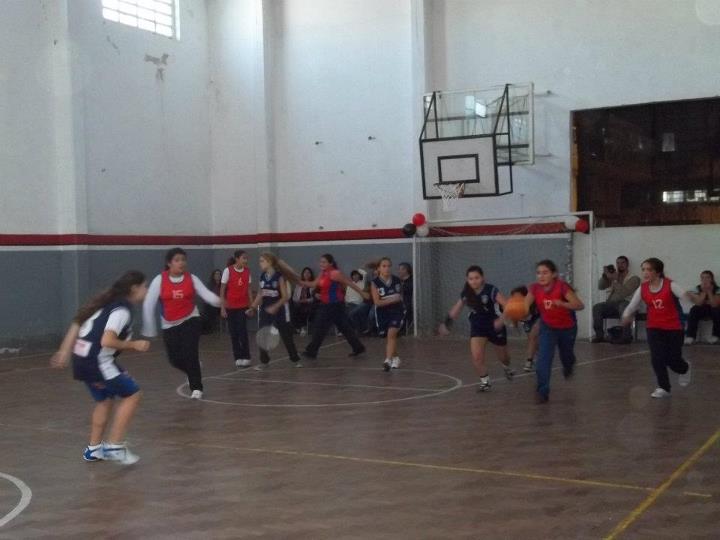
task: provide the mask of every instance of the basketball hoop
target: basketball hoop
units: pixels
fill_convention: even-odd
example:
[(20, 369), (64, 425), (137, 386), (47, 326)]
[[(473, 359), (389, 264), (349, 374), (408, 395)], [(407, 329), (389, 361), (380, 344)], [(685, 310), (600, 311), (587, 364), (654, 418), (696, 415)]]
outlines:
[(443, 210), (447, 212), (451, 212), (457, 210), (458, 199), (463, 196), (465, 188), (465, 183), (461, 182), (456, 184), (444, 185), (440, 183), (436, 183), (435, 186), (440, 193), (442, 198)]

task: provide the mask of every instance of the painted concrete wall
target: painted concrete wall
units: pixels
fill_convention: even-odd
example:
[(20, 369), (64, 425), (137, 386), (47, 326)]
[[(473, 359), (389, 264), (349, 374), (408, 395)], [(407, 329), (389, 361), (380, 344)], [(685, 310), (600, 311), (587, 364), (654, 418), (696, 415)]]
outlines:
[(0, 227), (4, 233), (38, 233), (57, 232), (58, 218), (55, 208), (58, 191), (57, 135), (53, 127), (55, 122), (58, 90), (55, 76), (57, 64), (61, 62), (56, 53), (54, 18), (58, 15), (51, 3), (38, 0), (11, 0), (3, 2), (0, 20), (0, 184), (2, 188), (0, 199)]
[(452, 89), (481, 88), (503, 83), (533, 81), (536, 86), (536, 150), (539, 154), (535, 167), (516, 167), (516, 194), (497, 199), (461, 201), (460, 216), (534, 215), (568, 211), (570, 195), (570, 111), (574, 109), (613, 106), (632, 103), (715, 96), (720, 86), (720, 12), (717, 3), (668, 0), (611, 0), (600, 2), (588, 0), (545, 0), (541, 2), (478, 0), (429, 0), (426, 8), (431, 59), (427, 68), (432, 89)]
[(412, 155), (416, 137), (411, 113), (416, 106), (411, 93), (411, 32), (410, 3), (403, 0), (348, 0), (341, 2), (330, 0), (281, 0), (274, 12), (272, 94), (274, 141), (272, 158), (275, 166), (275, 194), (278, 231), (344, 229), (401, 226), (412, 213)]
[(82, 95), (82, 108), (76, 113), (82, 117), (82, 126), (75, 136), (84, 142), (88, 232), (103, 234), (210, 234), (210, 128), (208, 102), (208, 57), (205, 6), (202, 0), (181, 1), (180, 17), (182, 32), (180, 40), (171, 39), (102, 19), (101, 2), (94, 0), (76, 0), (68, 3), (69, 33), (73, 48), (72, 68), (75, 72), (76, 92)]

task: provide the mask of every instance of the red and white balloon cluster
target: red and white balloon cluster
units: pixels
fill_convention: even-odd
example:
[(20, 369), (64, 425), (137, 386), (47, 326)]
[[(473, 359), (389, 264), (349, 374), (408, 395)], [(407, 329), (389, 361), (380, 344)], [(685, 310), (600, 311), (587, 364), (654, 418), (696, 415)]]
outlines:
[(581, 233), (588, 234), (590, 230), (590, 226), (588, 221), (580, 218), (576, 216), (570, 216), (564, 220), (564, 225), (568, 230)]
[(402, 229), (403, 234), (407, 237), (411, 237), (415, 235), (422, 237), (426, 237), (430, 234), (430, 229), (424, 214), (420, 213), (417, 213), (413, 215), (411, 222), (404, 225)]

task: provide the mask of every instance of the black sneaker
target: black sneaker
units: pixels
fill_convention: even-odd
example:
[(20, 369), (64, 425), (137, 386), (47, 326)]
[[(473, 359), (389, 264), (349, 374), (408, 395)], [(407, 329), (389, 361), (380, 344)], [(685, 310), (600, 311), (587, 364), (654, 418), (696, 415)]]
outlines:
[(316, 353), (314, 354), (308, 351), (303, 351), (300, 353), (302, 357), (309, 359), (315, 359), (317, 358), (317, 354)]
[(514, 378), (515, 373), (514, 370), (510, 367), (504, 367), (504, 373), (506, 378), (511, 382)]
[(360, 348), (362, 349), (354, 350), (347, 355), (350, 357), (355, 357), (363, 354), (366, 352), (366, 348), (364, 347)]
[(539, 393), (541, 392), (536, 392), (535, 397), (535, 402), (538, 404), (544, 404), (548, 402), (549, 400), (549, 396)]
[(569, 379), (573, 377), (574, 373), (574, 365), (568, 368), (564, 367), (563, 368), (563, 375), (565, 379)]
[(391, 369), (391, 363), (390, 361), (386, 359), (383, 364), (383, 369), (385, 372), (389, 372)]
[(596, 336), (591, 339), (590, 342), (594, 344), (597, 343), (604, 343), (608, 341), (603, 337), (605, 336)]

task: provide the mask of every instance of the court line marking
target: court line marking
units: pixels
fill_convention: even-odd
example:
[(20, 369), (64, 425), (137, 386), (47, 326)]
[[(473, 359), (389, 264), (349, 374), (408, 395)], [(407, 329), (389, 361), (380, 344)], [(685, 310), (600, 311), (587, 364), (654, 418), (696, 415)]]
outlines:
[[(221, 450), (232, 450), (253, 453), (264, 453), (280, 455), (293, 455), (299, 457), (310, 457), (388, 465), (394, 465), (427, 469), (444, 470), (451, 472), (469, 472), (477, 474), (483, 474), (552, 481), (590, 486), (639, 491), (653, 492), (653, 488), (643, 486), (598, 480), (585, 480), (526, 473), (457, 467), (409, 462), (327, 454), (277, 449), (243, 447), (224, 445), (193, 443), (186, 443), (138, 437), (132, 441), (148, 442), (155, 446), (186, 447), (194, 447)], [(53, 433), (67, 434), (82, 437), (86, 436), (85, 432), (49, 427), (35, 427), (24, 425), (17, 425), (0, 422), (0, 426), (10, 428)], [(700, 493), (683, 491), (683, 495), (708, 499), (715, 496), (709, 493)]]
[(0, 478), (4, 478), (15, 485), (21, 493), (21, 497), (19, 502), (11, 511), (4, 516), (0, 518), (0, 527), (2, 527), (19, 515), (29, 505), (32, 498), (32, 492), (25, 482), (11, 475), (0, 472)]
[[(388, 403), (396, 403), (410, 400), (430, 398), (436, 397), (456, 390), (462, 387), (462, 380), (451, 375), (438, 372), (419, 370), (414, 370), (404, 369), (405, 372), (419, 373), (438, 376), (447, 378), (454, 382), (454, 385), (443, 389), (435, 389), (426, 394), (382, 400), (355, 402), (336, 403), (304, 404), (295, 404), (241, 403), (207, 399), (203, 398), (198, 401), (226, 405), (246, 407), (260, 407), (268, 408), (272, 407), (281, 408), (321, 408), (355, 406), (376, 405)], [(380, 371), (380, 368), (362, 368), (353, 366), (343, 367), (331, 367), (324, 367), (308, 368), (309, 370), (334, 369)], [(189, 395), (182, 392), (182, 389), (188, 387), (187, 381), (176, 388), (176, 393), (182, 397), (190, 399)], [(229, 377), (224, 380), (231, 380)], [(257, 380), (262, 381), (259, 377)], [(380, 387), (386, 389), (386, 387)]]
[[(270, 379), (255, 377), (241, 377), (219, 376), (210, 376), (203, 379), (218, 379), (228, 381), (239, 381), (262, 382), (302, 385), (311, 385), (330, 386), (344, 388), (364, 388), (388, 390), (393, 390), (434, 392), (438, 390), (426, 388), (393, 386), (380, 386), (357, 384), (327, 383), (317, 382)], [(317, 370), (323, 368), (309, 368), (308, 371), (313, 369)]]
[(653, 505), (660, 496), (679, 478), (703, 456), (720, 438), (720, 428), (698, 449), (687, 459), (659, 486), (652, 490), (649, 496), (644, 500), (609, 533), (604, 540), (613, 540), (624, 531), (646, 511), (649, 507)]
[[(615, 359), (645, 354), (649, 354), (649, 350), (644, 350), (617, 355), (576, 363), (574, 367), (578, 367), (597, 363)], [(516, 375), (512, 378), (515, 379), (536, 375), (534, 370), (530, 372), (525, 372)], [(470, 387), (479, 385), (480, 382), (473, 383), (464, 385), (464, 387)], [(561, 365), (552, 369), (552, 371), (557, 371), (563, 368)], [(506, 379), (498, 377), (499, 382)]]
[(183, 446), (224, 450), (232, 450), (256, 453), (268, 453), (272, 454), (314, 458), (362, 463), (404, 467), (451, 472), (463, 472), (483, 475), (518, 478), (542, 481), (549, 481), (587, 486), (650, 492), (653, 488), (624, 483), (595, 480), (587, 480), (520, 472), (491, 470), (479, 468), (450, 466), (374, 458), (367, 458), (310, 452), (261, 448), (237, 447), (230, 446), (194, 443), (177, 443)]

